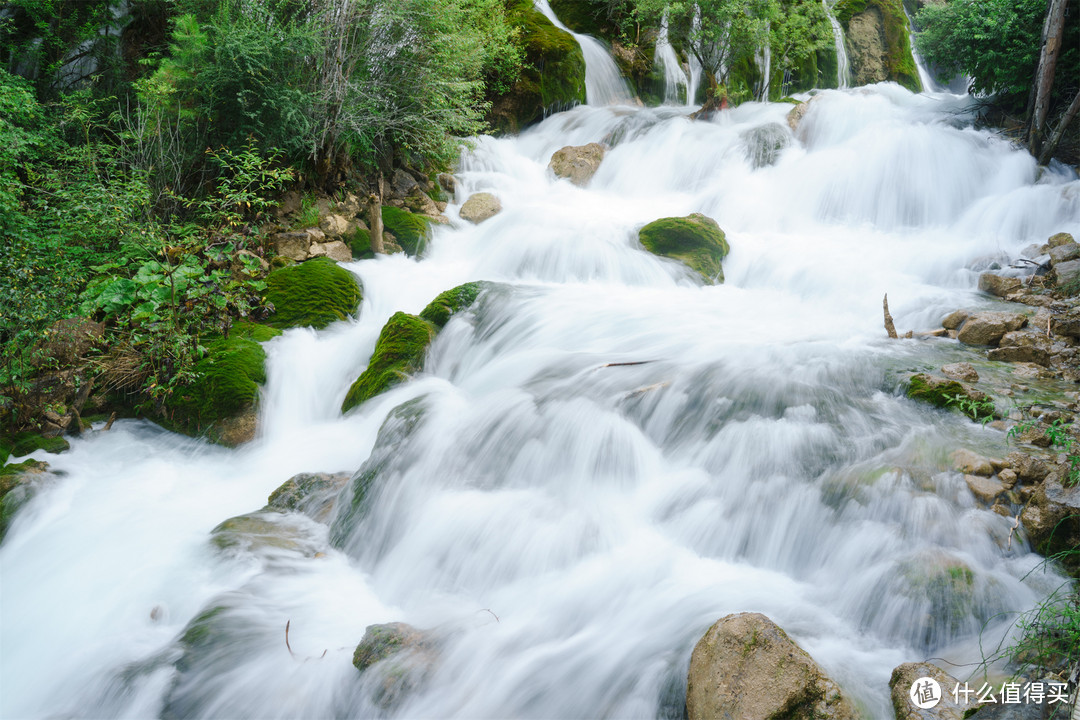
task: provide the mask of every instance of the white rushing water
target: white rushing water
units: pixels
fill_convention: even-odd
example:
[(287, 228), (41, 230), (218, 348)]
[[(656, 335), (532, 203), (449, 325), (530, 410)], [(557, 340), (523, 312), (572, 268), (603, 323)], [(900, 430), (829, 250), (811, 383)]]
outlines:
[(622, 105), (633, 104), (634, 96), (605, 45), (591, 35), (575, 33), (562, 23), (551, 8), (548, 0), (534, 0), (536, 8), (542, 12), (555, 26), (571, 34), (581, 47), (586, 65), (586, 97), (588, 105)]
[(676, 105), (691, 105), (693, 100), (688, 91), (691, 80), (679, 62), (676, 53), (669, 40), (668, 16), (665, 10), (655, 48), (654, 61), (662, 70), (664, 81), (663, 104)]
[(837, 60), (837, 87), (841, 89), (849, 88), (850, 83), (850, 64), (846, 48), (843, 30), (833, 12), (832, 7), (827, 0), (821, 0), (832, 28), (835, 49)]
[[(698, 123), (679, 110), (582, 107), (555, 115), (516, 138), (484, 138), (460, 160), (461, 189), (422, 261), (393, 256), (349, 264), (366, 288), (359, 318), (321, 331), (293, 330), (267, 344), (270, 361), (259, 439), (234, 452), (129, 420), (73, 440), (70, 453), (44, 458), (65, 474), (21, 511), (0, 550), (0, 717), (411, 718), (680, 718), (690, 651), (710, 623), (735, 611), (762, 611), (788, 631), (875, 718), (891, 718), (887, 684), (893, 666), (933, 655), (964, 663), (978, 658), (979, 629), (999, 613), (1029, 608), (1057, 584), (1002, 517), (978, 505), (947, 457), (959, 445), (997, 456), (1006, 451), (1002, 433), (902, 398), (897, 374), (962, 357), (952, 341), (883, 339), (880, 298), (887, 290), (899, 329), (931, 329), (948, 311), (980, 303), (971, 266), (1062, 231), (1080, 233), (1080, 181), (1036, 169), (1031, 157), (967, 122), (961, 100), (913, 95), (891, 83), (848, 92), (822, 91), (795, 133), (786, 124), (787, 104), (747, 104)], [(499, 282), (437, 336), (421, 374), (342, 417), (337, 410), (351, 380), (364, 368), (382, 324), (395, 311), (417, 312), (439, 292), (473, 279)], [(296, 513), (263, 515), (268, 542), (214, 543), (209, 531), (232, 516), (259, 510), (270, 492), (298, 471), (360, 471), (364, 495), (345, 494), (332, 529)], [(356, 672), (350, 658), (367, 625), (396, 621), (437, 630), (441, 641), (429, 672), (391, 706), (378, 677)], [(634, 239), (642, 223), (694, 211), (717, 218), (731, 243), (724, 286), (702, 286), (679, 265), (644, 252)], [(556, 148), (603, 140), (614, 144), (587, 189), (551, 177), (545, 167)], [(476, 190), (498, 194), (503, 211), (478, 227), (457, 219), (458, 204)], [(940, 579), (952, 568), (969, 568), (971, 581), (958, 587)]]

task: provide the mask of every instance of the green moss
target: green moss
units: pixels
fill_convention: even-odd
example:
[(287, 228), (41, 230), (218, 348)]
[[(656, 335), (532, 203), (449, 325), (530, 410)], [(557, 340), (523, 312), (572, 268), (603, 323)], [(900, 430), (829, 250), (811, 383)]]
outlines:
[[(56, 454), (69, 450), (70, 444), (62, 437), (45, 437), (36, 432), (26, 431), (4, 439), (3, 443), (7, 448), (11, 456), (19, 457), (27, 455), (38, 450), (43, 450), (48, 453)], [(6, 462), (6, 457), (1, 462)]]
[(350, 248), (354, 259), (363, 259), (372, 254), (370, 238), (370, 230), (363, 228), (357, 228), (349, 242)]
[(233, 417), (252, 408), (258, 399), (260, 387), (266, 380), (265, 366), (266, 354), (259, 343), (281, 334), (280, 330), (251, 323), (236, 323), (228, 338), (220, 337), (209, 340), (205, 345), (208, 354), (194, 366), (195, 380), (176, 392), (167, 402), (166, 406), (175, 429), (194, 435), (208, 431), (219, 421)]
[(342, 413), (346, 412), (404, 380), (409, 374), (419, 370), (436, 329), (430, 322), (416, 316), (398, 312), (389, 319), (381, 331), (368, 367), (351, 386), (342, 405)]
[(550, 0), (550, 6), (561, 22), (574, 32), (592, 35), (598, 37), (603, 37), (607, 28), (606, 15), (606, 9), (603, 4), (587, 2), (589, 0)]
[(846, 31), (851, 17), (875, 6), (881, 13), (885, 37), (886, 59), (886, 79), (894, 81), (913, 92), (919, 92), (923, 89), (911, 50), (910, 37), (910, 27), (901, 0), (840, 0), (834, 8), (835, 15)]
[(27, 460), (20, 463), (13, 463), (0, 467), (0, 541), (4, 537), (16, 513), (35, 493), (35, 488), (30, 482), (31, 477), (45, 472), (49, 467), (47, 463), (34, 460)]
[(487, 284), (483, 282), (471, 282), (441, 293), (420, 313), (420, 317), (433, 325), (438, 329), (442, 329), (449, 320), (452, 315), (466, 309), (472, 305)]
[(416, 256), (423, 252), (430, 234), (431, 221), (427, 217), (412, 213), (406, 210), (390, 206), (383, 206), (381, 214), (386, 231), (394, 235), (399, 246), (410, 256)]
[(921, 373), (911, 376), (906, 393), (907, 397), (939, 407), (958, 410), (975, 420), (979, 421), (994, 417), (995, 407), (992, 400), (983, 393), (969, 389), (957, 381), (938, 378)]
[(275, 256), (270, 261), (270, 266), (272, 270), (278, 269), (296, 264), (296, 260), (292, 258), (284, 256)]
[(571, 35), (553, 25), (543, 14), (536, 10), (531, 0), (511, 0), (508, 7), (508, 16), (511, 23), (521, 29), (521, 46), (525, 55), (525, 62), (518, 79), (507, 93), (493, 99), (489, 120), (496, 130), (502, 132), (516, 132), (543, 118), (545, 111), (567, 108), (585, 102), (585, 64), (581, 48)]
[(652, 253), (681, 261), (696, 271), (708, 282), (723, 283), (722, 259), (730, 252), (724, 233), (711, 218), (696, 213), (686, 217), (664, 218), (650, 223), (639, 230), (639, 240), (645, 248)]
[(325, 256), (273, 271), (267, 277), (266, 301), (273, 304), (275, 311), (267, 322), (270, 326), (281, 329), (303, 326), (309, 326), (320, 330), (336, 320), (343, 320), (356, 312), (362, 297), (361, 289), (355, 276)]

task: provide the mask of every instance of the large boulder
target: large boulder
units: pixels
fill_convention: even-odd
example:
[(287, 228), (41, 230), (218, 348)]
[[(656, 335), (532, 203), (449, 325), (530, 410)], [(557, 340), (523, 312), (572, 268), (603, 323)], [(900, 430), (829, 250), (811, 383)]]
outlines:
[(730, 250), (724, 233), (713, 219), (698, 213), (684, 217), (663, 218), (645, 225), (639, 232), (639, 241), (649, 252), (681, 261), (700, 274), (707, 283), (723, 283), (722, 260)]
[(266, 280), (267, 288), (265, 298), (268, 304), (273, 304), (274, 312), (266, 322), (273, 327), (281, 329), (304, 326), (320, 329), (335, 321), (343, 320), (355, 313), (362, 298), (361, 288), (356, 277), (327, 257), (319, 257), (306, 262), (280, 268), (270, 273)]
[(1073, 242), (1052, 247), (1049, 251), (1050, 260), (1052, 267), (1062, 263), (1080, 258), (1080, 244)]
[[(896, 720), (962, 720), (966, 710), (975, 707), (955, 703), (950, 694), (953, 688), (959, 683), (956, 679), (933, 664), (922, 662), (917, 663), (905, 663), (895, 668), (890, 679), (891, 697)], [(929, 678), (933, 683), (920, 682), (925, 678)], [(923, 709), (919, 704), (932, 705)], [(932, 697), (938, 698), (936, 704)]]
[(605, 147), (598, 143), (590, 143), (582, 146), (567, 146), (562, 148), (554, 153), (549, 163), (549, 167), (557, 177), (569, 179), (574, 185), (585, 186), (597, 171), (602, 161), (606, 151)]
[(493, 284), (483, 281), (467, 283), (442, 293), (426, 306), (420, 314), (421, 318), (432, 324), (437, 330), (441, 330), (453, 315), (471, 307), (476, 301), (482, 291)]
[[(1037, 487), (1029, 502), (1021, 513), (1021, 521), (1035, 550), (1047, 556), (1080, 547), (1080, 483), (1072, 483), (1068, 487), (1055, 475), (1051, 475)], [(1075, 573), (1080, 567), (1080, 559), (1075, 552), (1063, 555), (1063, 561), (1069, 570)]]
[(280, 334), (280, 329), (249, 323), (236, 323), (227, 337), (219, 337), (203, 341), (208, 353), (193, 366), (193, 380), (176, 389), (166, 402), (167, 423), (173, 429), (192, 435), (206, 434), (211, 440), (227, 446), (235, 446), (255, 438), (257, 407), (261, 386), (266, 380), (266, 354), (260, 343)]
[(536, 8), (531, 0), (510, 0), (507, 4), (508, 21), (522, 30), (521, 41), (525, 56), (521, 72), (511, 87), (493, 99), (488, 118), (491, 125), (498, 132), (516, 133), (533, 123), (543, 119), (545, 112), (554, 109), (563, 109), (585, 102), (585, 62), (581, 48), (572, 35), (558, 28)]
[(767, 617), (757, 613), (740, 613), (722, 618), (709, 629), (693, 649), (689, 670), (686, 705), (689, 720), (736, 718), (740, 720), (770, 720), (853, 719), (857, 716), (852, 706), (835, 682), (828, 678), (812, 658)]
[(461, 218), (473, 223), (478, 224), (501, 212), (502, 206), (498, 198), (491, 193), (481, 192), (470, 196), (462, 206), (459, 213)]
[(1056, 284), (1059, 289), (1070, 291), (1074, 291), (1080, 282), (1080, 259), (1057, 263), (1053, 268), (1053, 273)]
[(1021, 314), (998, 311), (976, 312), (969, 316), (959, 328), (958, 339), (963, 343), (970, 345), (996, 345), (1005, 333), (1021, 329), (1027, 322), (1027, 318)]
[(901, 0), (841, 0), (834, 7), (834, 14), (844, 27), (850, 58), (854, 84), (861, 85), (885, 81), (894, 81), (914, 92), (922, 91), (921, 83), (911, 50), (909, 35), (909, 25)]

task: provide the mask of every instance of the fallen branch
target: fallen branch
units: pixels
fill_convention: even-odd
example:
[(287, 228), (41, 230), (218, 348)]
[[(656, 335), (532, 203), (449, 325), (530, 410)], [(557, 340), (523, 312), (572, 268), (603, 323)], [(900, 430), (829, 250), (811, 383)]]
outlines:
[(106, 431), (110, 430), (113, 424), (117, 417), (117, 414), (114, 410), (111, 414), (103, 430)]
[(648, 364), (656, 361), (634, 361), (632, 362), (623, 362), (607, 363), (598, 367), (602, 368), (613, 367), (634, 366)]
[[(289, 640), (289, 633), (291, 622), (291, 620), (288, 620), (285, 627), (285, 643), (290, 655), (295, 658), (297, 657), (291, 647)], [(328, 649), (324, 649), (323, 653), (317, 658), (308, 657), (303, 659), (305, 662), (311, 659), (324, 659), (328, 652)]]
[(887, 298), (887, 293), (886, 293), (883, 300), (884, 325), (889, 337), (893, 339), (898, 339), (898, 338), (893, 319), (890, 313)]

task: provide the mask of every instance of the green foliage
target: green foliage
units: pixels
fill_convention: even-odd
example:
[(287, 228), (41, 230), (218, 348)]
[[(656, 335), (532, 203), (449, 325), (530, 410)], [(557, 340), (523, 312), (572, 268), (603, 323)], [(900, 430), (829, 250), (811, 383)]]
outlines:
[(723, 282), (722, 259), (730, 252), (724, 233), (713, 220), (700, 214), (693, 214), (688, 217), (659, 219), (642, 227), (639, 232), (639, 240), (649, 252), (681, 261), (696, 271), (708, 282)]
[[(773, 71), (783, 77), (784, 70), (805, 77), (810, 83), (810, 87), (823, 87), (822, 80), (835, 82), (835, 50), (832, 76), (817, 77), (817, 57), (820, 52), (832, 50), (834, 41), (831, 25), (822, 3), (811, 0), (781, 0), (781, 10), (770, 24), (770, 37)], [(777, 93), (781, 91), (780, 83), (770, 83)]]
[(325, 256), (285, 267), (272, 271), (266, 278), (266, 302), (274, 307), (274, 312), (267, 321), (269, 325), (281, 329), (304, 326), (321, 329), (333, 322), (345, 319), (356, 312), (362, 297), (361, 289), (355, 276)]
[(381, 331), (367, 368), (350, 387), (342, 406), (344, 413), (405, 380), (409, 374), (418, 371), (421, 367), (429, 345), (436, 332), (434, 325), (419, 317), (398, 311), (389, 319)]
[(430, 323), (436, 328), (441, 330), (449, 320), (452, 315), (466, 309), (472, 305), (487, 284), (483, 282), (470, 282), (441, 293), (420, 313), (420, 317)]
[(1046, 0), (952, 0), (951, 2), (926, 4), (916, 15), (915, 22), (920, 29), (915, 38), (919, 53), (936, 68), (944, 80), (961, 72), (972, 77), (973, 91), (981, 93), (1000, 93), (1022, 105), (1032, 83), (1041, 43), (1042, 22), (1046, 11)]
[(942, 408), (959, 410), (973, 420), (984, 421), (991, 419), (996, 410), (993, 401), (982, 394), (970, 391), (957, 381), (951, 380), (944, 380), (920, 373), (911, 377), (906, 393), (907, 397)]
[(994, 402), (988, 398), (974, 398), (965, 393), (946, 394), (945, 401), (945, 406), (958, 409), (973, 420), (981, 422), (984, 426), (993, 419), (996, 408)]
[(408, 255), (417, 256), (423, 252), (430, 235), (431, 221), (424, 216), (391, 206), (383, 206), (381, 212), (385, 230), (395, 236), (397, 242)]
[(241, 149), (234, 151), (227, 147), (206, 151), (207, 159), (217, 168), (215, 189), (212, 193), (188, 200), (185, 204), (197, 211), (197, 216), (209, 227), (231, 230), (239, 229), (246, 221), (259, 222), (266, 219), (270, 210), (277, 204), (273, 198), (295, 175), (292, 169), (277, 165), (282, 153), (276, 149), (263, 156), (258, 150), (253, 139), (249, 136)]

